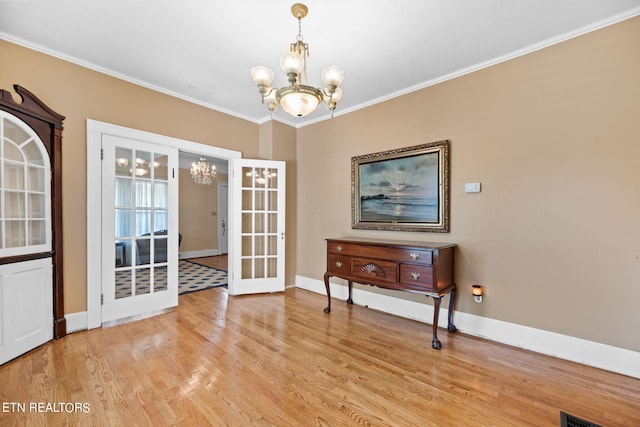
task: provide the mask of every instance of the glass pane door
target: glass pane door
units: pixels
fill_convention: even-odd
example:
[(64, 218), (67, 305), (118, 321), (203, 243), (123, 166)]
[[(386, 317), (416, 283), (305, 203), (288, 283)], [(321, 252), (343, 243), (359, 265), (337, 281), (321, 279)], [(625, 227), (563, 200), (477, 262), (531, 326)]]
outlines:
[(233, 180), (233, 187), (230, 192), (230, 205), (233, 213), (229, 219), (231, 241), (236, 243), (230, 244), (230, 261), (234, 267), (231, 283), (229, 289), (231, 294), (284, 291), (284, 218), (285, 206), (284, 189), (285, 169), (284, 162), (258, 160), (238, 159), (230, 162)]
[(177, 150), (164, 148), (126, 139), (105, 136), (103, 140), (104, 159), (103, 164), (103, 173), (113, 177), (113, 192), (103, 195), (103, 213), (113, 215), (113, 228), (102, 230), (110, 236), (102, 239), (109, 247), (110, 259), (109, 270), (113, 272), (103, 285), (103, 321), (142, 313), (177, 304), (177, 248), (178, 244), (177, 219), (177, 203), (171, 204), (170, 196), (177, 198), (177, 181), (174, 177), (175, 166), (171, 162), (177, 162)]

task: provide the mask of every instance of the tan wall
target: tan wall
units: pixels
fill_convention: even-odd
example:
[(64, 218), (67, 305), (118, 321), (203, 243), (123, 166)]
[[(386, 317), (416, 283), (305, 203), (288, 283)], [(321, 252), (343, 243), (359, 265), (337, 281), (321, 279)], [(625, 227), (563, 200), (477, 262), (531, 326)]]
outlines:
[(218, 182), (227, 182), (227, 174), (218, 174), (212, 185), (201, 185), (194, 182), (191, 177), (189, 169), (180, 169), (179, 200), (179, 229), (183, 238), (180, 252), (203, 251), (207, 250), (218, 249)]
[(295, 196), (297, 192), (297, 153), (296, 148), (297, 134), (296, 129), (274, 120), (261, 125), (259, 130), (260, 140), (260, 159), (281, 160), (286, 162), (286, 204), (285, 213), (286, 217), (285, 236), (285, 285), (293, 285), (295, 281), (297, 256), (296, 235), (297, 220)]
[(244, 157), (255, 158), (258, 154), (258, 125), (162, 94), (4, 41), (0, 39), (0, 55), (2, 62), (0, 69), (0, 88), (12, 90), (12, 85), (17, 83), (31, 91), (55, 111), (65, 116), (63, 138), (63, 226), (65, 306), (65, 313), (86, 311), (86, 122), (87, 118), (242, 152)]
[[(348, 235), (454, 242), (459, 245), (455, 255), (455, 278), (460, 290), (456, 308), (460, 311), (640, 351), (640, 336), (635, 325), (640, 324), (640, 99), (640, 18), (635, 18), (543, 50), (328, 121), (298, 129), (297, 274), (321, 280), (325, 269), (325, 237)], [(350, 229), (350, 157), (445, 139), (451, 140), (451, 232), (446, 234), (381, 232)], [(484, 284), (487, 293), (484, 304), (474, 304), (470, 291), (472, 283)], [(482, 182), (481, 194), (464, 194), (464, 182)], [(422, 302), (425, 297), (400, 294)]]

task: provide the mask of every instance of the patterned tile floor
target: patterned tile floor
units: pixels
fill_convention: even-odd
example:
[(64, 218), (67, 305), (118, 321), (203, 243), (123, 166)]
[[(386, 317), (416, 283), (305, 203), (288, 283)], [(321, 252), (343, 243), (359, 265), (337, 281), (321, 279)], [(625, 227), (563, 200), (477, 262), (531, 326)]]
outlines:
[[(228, 280), (226, 271), (198, 264), (190, 261), (179, 260), (179, 294), (184, 294), (210, 288), (221, 286), (227, 286)], [(131, 270), (116, 271), (116, 299), (129, 297), (132, 295)], [(150, 293), (150, 275), (151, 269), (135, 269), (136, 295), (146, 294)], [(154, 267), (154, 288), (156, 292), (167, 290), (167, 268), (164, 266), (160, 267)]]
[(228, 282), (228, 276), (226, 271), (203, 265), (190, 261), (180, 260), (179, 269), (179, 294), (183, 294), (214, 287), (227, 286)]

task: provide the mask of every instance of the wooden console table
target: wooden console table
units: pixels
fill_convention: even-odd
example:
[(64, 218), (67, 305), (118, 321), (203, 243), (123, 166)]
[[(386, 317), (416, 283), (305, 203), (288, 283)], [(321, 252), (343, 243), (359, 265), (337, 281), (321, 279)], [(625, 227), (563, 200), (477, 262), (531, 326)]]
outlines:
[(352, 286), (354, 282), (395, 290), (419, 293), (434, 299), (434, 311), (432, 347), (440, 350), (441, 344), (437, 337), (438, 317), (442, 297), (450, 292), (448, 319), (448, 331), (453, 332), (458, 331), (452, 322), (453, 309), (457, 287), (453, 281), (453, 251), (456, 244), (391, 241), (348, 238), (327, 239), (327, 269), (324, 279), (329, 304), (324, 310), (325, 314), (331, 312), (331, 300), (329, 279), (333, 276), (348, 280), (348, 304), (353, 304), (352, 295)]

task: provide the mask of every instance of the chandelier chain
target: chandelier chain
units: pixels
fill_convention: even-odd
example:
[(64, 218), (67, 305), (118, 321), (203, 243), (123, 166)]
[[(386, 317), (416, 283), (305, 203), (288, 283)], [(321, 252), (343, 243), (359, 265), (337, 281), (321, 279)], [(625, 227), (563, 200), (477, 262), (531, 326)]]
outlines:
[(298, 34), (296, 38), (297, 41), (301, 42), (303, 41), (303, 37), (301, 33), (301, 25), (302, 19), (300, 18), (298, 18)]

